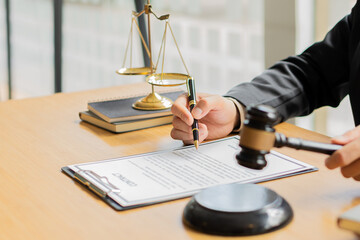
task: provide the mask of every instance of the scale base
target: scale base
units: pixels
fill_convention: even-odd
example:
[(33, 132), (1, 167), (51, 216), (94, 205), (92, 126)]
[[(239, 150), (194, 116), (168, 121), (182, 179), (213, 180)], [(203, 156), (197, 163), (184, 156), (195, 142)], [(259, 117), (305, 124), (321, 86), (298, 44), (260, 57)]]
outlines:
[(162, 96), (157, 93), (153, 92), (154, 93), (151, 93), (147, 96), (143, 98), (136, 101), (132, 106), (133, 108), (141, 110), (158, 110), (169, 109), (172, 105), (173, 101), (170, 99)]
[(183, 215), (183, 223), (196, 230), (207, 233), (216, 235), (239, 236), (254, 235), (261, 234), (279, 229), (287, 225), (293, 219), (293, 212), (286, 200), (273, 191), (260, 185), (250, 184), (227, 184), (206, 189), (195, 195), (185, 207)]

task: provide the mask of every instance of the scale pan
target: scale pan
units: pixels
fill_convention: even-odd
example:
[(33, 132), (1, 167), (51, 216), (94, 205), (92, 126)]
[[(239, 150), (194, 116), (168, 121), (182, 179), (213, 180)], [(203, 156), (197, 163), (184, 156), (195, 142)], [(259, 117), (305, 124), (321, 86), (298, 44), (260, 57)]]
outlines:
[(185, 84), (187, 79), (191, 76), (188, 75), (179, 73), (155, 73), (157, 74), (152, 74), (147, 77), (146, 80), (149, 84), (157, 86), (177, 86)]
[(152, 73), (151, 68), (149, 67), (141, 67), (137, 68), (120, 68), (115, 72), (121, 75), (148, 75)]

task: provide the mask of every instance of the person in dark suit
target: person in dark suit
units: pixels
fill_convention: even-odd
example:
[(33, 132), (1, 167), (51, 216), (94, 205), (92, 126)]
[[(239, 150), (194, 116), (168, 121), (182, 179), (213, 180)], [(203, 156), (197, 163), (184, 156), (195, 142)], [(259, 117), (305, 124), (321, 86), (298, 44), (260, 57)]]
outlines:
[[(233, 88), (223, 97), (217, 95), (203, 94), (198, 95), (198, 103), (191, 114), (188, 109), (186, 96), (181, 96), (176, 100), (172, 108), (174, 116), (171, 136), (175, 139), (179, 139), (189, 145), (192, 141), (192, 132), (191, 125), (194, 118), (199, 119), (200, 141), (222, 137), (235, 130), (240, 130), (244, 114), (244, 107), (256, 104), (264, 104), (269, 105), (277, 109), (283, 122), (291, 117), (308, 115), (315, 109), (324, 106), (336, 107), (346, 95), (349, 95), (356, 126), (360, 124), (360, 0), (358, 0), (351, 12), (335, 25), (333, 29), (329, 31), (323, 41), (314, 44), (298, 56), (292, 56), (277, 63), (250, 82), (237, 85)], [(340, 167), (343, 175), (360, 181), (360, 125), (341, 136), (332, 139), (332, 143), (346, 145), (327, 158), (325, 164), (330, 170)]]

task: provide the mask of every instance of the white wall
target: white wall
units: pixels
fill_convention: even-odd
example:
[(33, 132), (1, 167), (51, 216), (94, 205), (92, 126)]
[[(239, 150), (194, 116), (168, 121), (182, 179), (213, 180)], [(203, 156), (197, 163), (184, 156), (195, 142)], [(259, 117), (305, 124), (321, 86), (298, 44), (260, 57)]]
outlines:
[[(5, 7), (1, 8), (0, 9), (0, 30), (1, 28), (2, 32), (0, 35), (0, 86), (0, 101), (7, 99), (7, 58), (6, 51), (7, 53), (6, 46), (6, 18)], [(5, 1), (1, 0), (0, 3), (1, 6), (5, 6)]]
[[(173, 29), (188, 68), (197, 81), (198, 91), (218, 93), (223, 94), (232, 86), (243, 81), (248, 81), (264, 69), (263, 24), (263, 0), (184, 0), (180, 1), (160, 0), (151, 1), (154, 11), (159, 14), (171, 13), (170, 22)], [(122, 64), (128, 35), (130, 28), (131, 11), (135, 8), (132, 0), (69, 0), (64, 3), (63, 30), (63, 88), (65, 92), (82, 90), (144, 81), (144, 77), (131, 77), (119, 76), (115, 72)], [(46, 95), (53, 93), (53, 17), (52, 0), (11, 0), (12, 23), (13, 75), (13, 82), (14, 98), (19, 98)], [(166, 65), (167, 70), (183, 71), (176, 48), (172, 45), (169, 36), (166, 52)], [(157, 57), (163, 29), (163, 23), (152, 20), (153, 38), (153, 54)], [(142, 65), (143, 61), (139, 40), (135, 35), (134, 50), (134, 65)], [(2, 63), (1, 74), (1, 80), (6, 82), (6, 73)], [(1, 34), (0, 40), (4, 43), (5, 35)], [(7, 51), (3, 51), (2, 59)]]
[(52, 7), (52, 1), (38, 0), (27, 1), (23, 0), (10, 0), (11, 22), (11, 36), (12, 58), (12, 78), (13, 98), (19, 98), (51, 94), (54, 88), (53, 73), (53, 40)]

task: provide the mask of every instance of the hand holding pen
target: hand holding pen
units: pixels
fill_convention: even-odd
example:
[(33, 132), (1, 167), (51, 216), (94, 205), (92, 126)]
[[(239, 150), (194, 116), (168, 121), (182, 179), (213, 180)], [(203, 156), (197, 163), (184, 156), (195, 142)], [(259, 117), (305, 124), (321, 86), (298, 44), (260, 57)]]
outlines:
[[(195, 83), (193, 78), (191, 77), (190, 76), (187, 80), (188, 98), (189, 102), (190, 112), (192, 111), (196, 104), (196, 98)], [(198, 120), (196, 119), (194, 119), (194, 121), (192, 125), (193, 138), (196, 149), (198, 149), (199, 143), (199, 131)]]
[(196, 105), (190, 114), (189, 107), (189, 98), (188, 94), (182, 94), (176, 100), (172, 106), (171, 110), (174, 116), (173, 119), (173, 127), (170, 134), (173, 139), (182, 140), (185, 145), (194, 144), (193, 129), (194, 118), (198, 120), (199, 131), (198, 144), (199, 144), (204, 140), (211, 140), (221, 138), (226, 136), (239, 126), (240, 117), (235, 105), (232, 101), (219, 95), (202, 93), (196, 93)]

